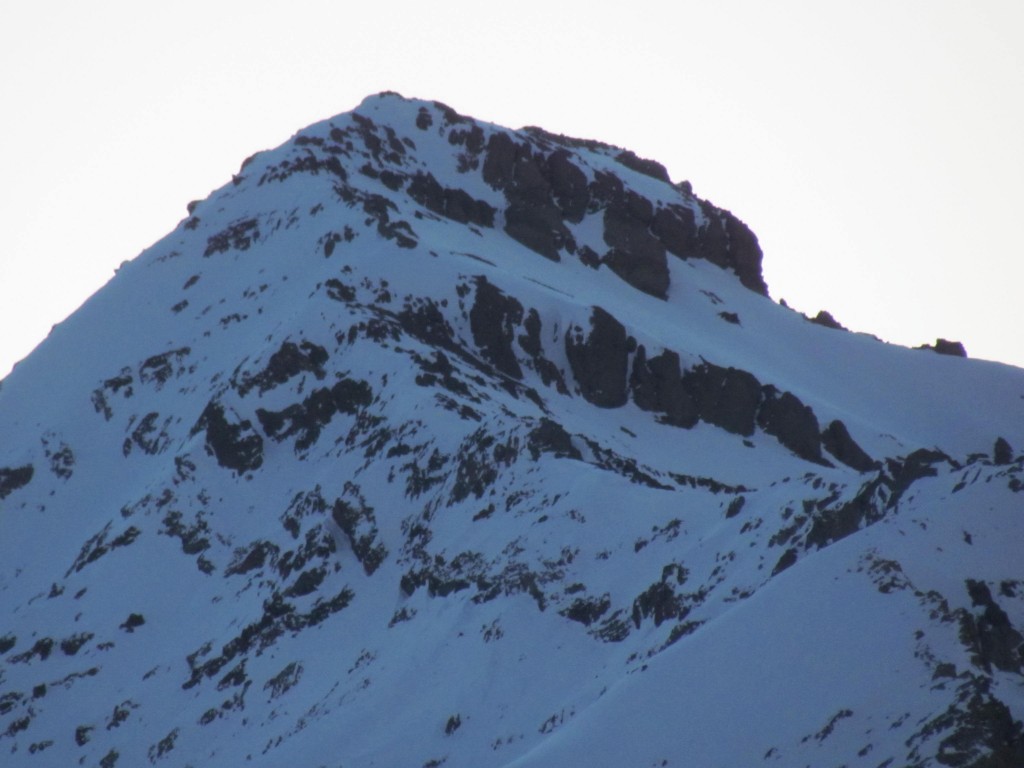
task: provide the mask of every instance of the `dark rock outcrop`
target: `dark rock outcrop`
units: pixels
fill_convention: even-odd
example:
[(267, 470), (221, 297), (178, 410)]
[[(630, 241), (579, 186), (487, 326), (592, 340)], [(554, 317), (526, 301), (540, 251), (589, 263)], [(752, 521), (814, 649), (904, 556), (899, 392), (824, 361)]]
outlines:
[(584, 337), (582, 328), (571, 329), (565, 336), (566, 354), (582, 395), (587, 401), (600, 407), (610, 408), (623, 406), (627, 400), (627, 371), (629, 348), (626, 331), (622, 324), (602, 308), (594, 306), (590, 320), (591, 327), (589, 333)]
[(682, 597), (676, 594), (673, 585), (667, 578), (663, 578), (660, 582), (656, 582), (634, 599), (631, 616), (635, 627), (639, 629), (644, 619), (652, 617), (656, 627), (661, 625), (664, 621), (672, 619), (680, 620), (686, 617), (688, 610)]
[(967, 578), (966, 587), (972, 601), (972, 607), (979, 613), (963, 615), (961, 622), (961, 638), (973, 651), (977, 664), (989, 671), (993, 668), (1024, 675), (1024, 637), (1011, 623), (1006, 613), (995, 601), (987, 584), (982, 581)]
[(812, 323), (828, 328), (836, 330), (848, 330), (838, 322), (831, 313), (826, 310), (820, 310), (814, 317), (808, 318)]
[(150, 357), (141, 364), (139, 370), (139, 379), (144, 383), (153, 383), (158, 389), (173, 376), (179, 375), (185, 371), (183, 362), (191, 352), (191, 348), (186, 346)]
[(699, 416), (701, 420), (740, 435), (749, 436), (754, 433), (758, 408), (761, 398), (761, 384), (751, 373), (730, 367), (725, 369), (707, 362), (687, 372), (683, 378), (684, 386), (693, 396), (697, 404)]
[(603, 616), (611, 606), (610, 595), (606, 593), (599, 598), (587, 597), (575, 598), (569, 606), (558, 613), (566, 618), (581, 623), (585, 626), (589, 626)]
[(633, 152), (629, 150), (624, 150), (615, 157), (616, 161), (630, 169), (664, 182), (669, 183), (671, 182), (667, 169), (660, 163), (656, 161), (639, 157)]
[(579, 223), (585, 215), (589, 201), (589, 186), (587, 178), (581, 169), (572, 163), (570, 154), (564, 150), (557, 150), (546, 158), (542, 170), (551, 187), (552, 195), (564, 218), (573, 223)]
[(806, 549), (821, 549), (854, 533), (862, 528), (877, 522), (884, 516), (884, 510), (875, 502), (875, 493), (882, 481), (877, 478), (863, 486), (853, 498), (837, 507), (822, 509), (817, 511), (810, 529), (805, 538)]
[(241, 473), (257, 469), (263, 464), (263, 438), (254, 430), (250, 421), (246, 419), (234, 423), (228, 420), (223, 405), (216, 401), (211, 401), (206, 407), (190, 433), (194, 435), (202, 431), (206, 431), (206, 447), (208, 452), (215, 457), (220, 466)]
[(570, 434), (558, 423), (544, 416), (536, 427), (531, 430), (528, 436), (528, 448), (534, 461), (538, 460), (542, 454), (549, 453), (557, 457), (570, 458), (580, 460), (583, 456), (573, 444)]
[(538, 312), (531, 308), (527, 314), (523, 323), (523, 328), (525, 332), (518, 337), (519, 346), (530, 356), (530, 361), (546, 387), (554, 385), (560, 394), (569, 394), (561, 370), (552, 361), (545, 357), (543, 345), (541, 339), (541, 322)]
[(560, 261), (560, 250), (571, 241), (571, 236), (556, 208), (543, 205), (533, 205), (522, 202), (516, 202), (509, 205), (505, 213), (506, 218), (505, 231), (512, 238), (539, 254), (553, 261)]
[(665, 247), (649, 230), (655, 216), (652, 205), (648, 200), (633, 192), (629, 192), (611, 203), (604, 211), (604, 239), (611, 249), (604, 257), (604, 263), (629, 284), (658, 298), (666, 299), (669, 283), (669, 275)]
[(939, 475), (936, 466), (943, 463), (953, 466), (957, 466), (950, 457), (938, 449), (918, 449), (905, 456), (902, 460), (890, 458), (885, 461), (886, 468), (891, 478), (891, 492), (888, 504), (890, 508), (895, 506), (904, 492), (916, 481), (924, 477), (931, 477)]
[(483, 180), (495, 189), (504, 189), (511, 183), (518, 151), (517, 145), (507, 133), (499, 132), (491, 135), (486, 146), (486, 152), (482, 168)]
[(767, 296), (768, 290), (762, 274), (761, 265), (763, 256), (756, 236), (745, 224), (728, 211), (716, 208), (706, 201), (699, 201), (706, 223), (699, 233), (694, 248), (687, 253), (688, 257), (702, 258), (723, 268), (732, 270), (739, 278), (742, 284), (751, 290)]
[(687, 258), (693, 251), (696, 246), (698, 234), (693, 210), (680, 205), (670, 205), (666, 207), (659, 207), (655, 213), (651, 222), (651, 232), (665, 247), (670, 253), (681, 258)]
[(380, 542), (373, 508), (366, 505), (365, 501), (360, 496), (353, 504), (343, 499), (337, 499), (331, 512), (332, 518), (348, 539), (353, 552), (363, 567), (366, 575), (372, 575), (387, 556), (387, 548)]
[(860, 472), (866, 472), (878, 467), (877, 462), (870, 457), (851, 437), (844, 423), (839, 420), (833, 420), (822, 433), (821, 438), (823, 447), (837, 460)]
[(914, 349), (927, 350), (932, 351), (938, 354), (960, 357), (967, 357), (967, 353), (963, 344), (958, 341), (952, 341), (941, 338), (938, 338), (934, 345), (926, 344), (917, 347)]
[(297, 451), (305, 450), (318, 440), (321, 430), (339, 413), (354, 414), (362, 407), (369, 405), (373, 398), (372, 390), (365, 381), (346, 378), (338, 381), (333, 387), (316, 389), (300, 403), (296, 403), (278, 412), (257, 409), (256, 414), (266, 434), (278, 441), (298, 434), (295, 445)]
[(491, 228), (494, 223), (495, 209), (484, 201), (472, 198), (468, 193), (461, 189), (443, 187), (430, 173), (419, 172), (412, 178), (407, 189), (408, 194), (417, 202), (433, 212), (462, 224), (470, 224)]
[(16, 490), (27, 485), (32, 480), (34, 473), (33, 465), (29, 464), (20, 467), (10, 468), (0, 468), (0, 500), (4, 499), (10, 494)]
[(237, 388), (240, 395), (245, 395), (254, 388), (261, 394), (282, 384), (303, 372), (312, 372), (318, 380), (322, 380), (326, 375), (322, 367), (328, 358), (328, 352), (321, 346), (303, 339), (299, 344), (289, 341), (283, 342), (278, 350), (272, 354), (265, 368), (254, 375), (246, 377)]
[[(548, 176), (558, 173), (558, 194), (562, 199), (575, 200), (576, 194), (572, 192), (579, 180), (567, 168), (567, 160), (545, 163), (542, 155), (534, 156), (529, 144), (517, 144), (506, 133), (496, 133), (491, 136), (488, 142), (482, 170), (484, 180), (493, 187), (504, 191), (508, 204), (505, 213), (505, 233), (532, 250), (554, 261), (560, 260), (559, 252), (563, 248), (575, 251), (575, 243), (563, 220), (563, 212), (554, 200), (552, 184)], [(574, 212), (579, 205), (574, 203), (569, 206)]]
[[(646, 197), (627, 189), (618, 175), (597, 169), (590, 183), (564, 147), (551, 151), (551, 143), (565, 147), (610, 148), (599, 143), (557, 136), (529, 128), (531, 141), (518, 142), (506, 132), (493, 133), (488, 139), (482, 166), (483, 180), (494, 188), (504, 191), (508, 204), (505, 213), (505, 232), (534, 251), (556, 262), (562, 249), (574, 254), (578, 247), (565, 222), (579, 223), (586, 214), (603, 213), (605, 243), (611, 248), (600, 260), (631, 286), (662, 299), (666, 297), (670, 278), (666, 257), (667, 251), (681, 258), (701, 258), (735, 272), (745, 286), (766, 296), (768, 291), (761, 272), (762, 254), (756, 237), (749, 228), (729, 212), (693, 197), (688, 185), (676, 188), (699, 207), (703, 221), (698, 228), (694, 209), (678, 203), (655, 207)], [(670, 185), (667, 171), (657, 162), (641, 159), (631, 152), (621, 151), (614, 159), (631, 169)]]
[(996, 465), (1006, 465), (1011, 463), (1014, 458), (1014, 452), (1012, 447), (1006, 439), (1002, 437), (998, 437), (994, 444), (993, 451), (993, 460)]
[(757, 423), (765, 432), (776, 437), (779, 442), (801, 458), (820, 464), (827, 464), (821, 454), (821, 442), (818, 422), (811, 408), (803, 404), (796, 396), (788, 392), (779, 392), (774, 386), (768, 385), (762, 388), (762, 400), (757, 417)]
[(635, 353), (629, 384), (633, 399), (637, 406), (643, 410), (661, 413), (665, 423), (686, 428), (694, 427), (698, 420), (698, 408), (691, 393), (683, 386), (679, 355), (669, 349), (648, 360), (644, 346), (640, 345)]
[(516, 299), (503, 293), (483, 277), (477, 277), (476, 282), (476, 290), (474, 303), (469, 313), (470, 327), (474, 341), (485, 359), (501, 372), (517, 379), (522, 379), (522, 372), (513, 349), (515, 329), (523, 320), (523, 307)]

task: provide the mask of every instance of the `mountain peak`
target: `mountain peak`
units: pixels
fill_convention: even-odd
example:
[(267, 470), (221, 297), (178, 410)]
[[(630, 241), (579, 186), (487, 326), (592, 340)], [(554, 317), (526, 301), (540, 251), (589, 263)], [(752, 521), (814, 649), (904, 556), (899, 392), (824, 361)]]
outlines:
[[(703, 259), (734, 272), (745, 286), (767, 296), (757, 238), (736, 216), (694, 196), (687, 182), (673, 186), (664, 165), (606, 143), (553, 134), (535, 127), (514, 131), (466, 117), (441, 102), (409, 99), (391, 91), (365, 98), (356, 109), (302, 131), (292, 140), (307, 154), (342, 153), (342, 143), (370, 151), (372, 161), (360, 168), (383, 171), (390, 190), (419, 196), (418, 202), (445, 216), (445, 195), (457, 220), (466, 215), (454, 198), (473, 200), (466, 188), (478, 185), (481, 177), (492, 192), (499, 192), (495, 207), (507, 235), (552, 261), (575, 256), (597, 269), (607, 268), (636, 289), (666, 299), (669, 286), (668, 258)], [(593, 244), (579, 244), (570, 229), (595, 213), (603, 215), (603, 239)], [(417, 140), (426, 147), (431, 171), (424, 175)], [(462, 185), (438, 186), (425, 178), (438, 175)], [(636, 174), (661, 183), (637, 181)]]
[(238, 174), (111, 280), (4, 381), (0, 397), (0, 743), (7, 765), (349, 765), (471, 766), (848, 764), (1022, 765), (1024, 587), (1019, 574), (1020, 494), (1024, 489), (1024, 371), (994, 364), (906, 349), (810, 320), (768, 300), (756, 237), (737, 218), (671, 181), (661, 165), (609, 144), (475, 121), (441, 104), (384, 93), (246, 160)]

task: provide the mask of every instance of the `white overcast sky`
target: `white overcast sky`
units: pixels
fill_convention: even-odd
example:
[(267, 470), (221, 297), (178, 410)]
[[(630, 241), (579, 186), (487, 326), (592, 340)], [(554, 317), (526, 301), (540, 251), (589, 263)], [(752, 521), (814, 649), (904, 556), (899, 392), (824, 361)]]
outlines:
[(963, 341), (970, 355), (1024, 366), (1020, 302), (1024, 279), (1024, 6), (1022, 0), (762, 0), (586, 2), (375, 2), (178, 0), (174, 3), (13, 0), (0, 4), (0, 378), (113, 274), (113, 270), (170, 231), (185, 214), (185, 205), (227, 182), (248, 154), (280, 144), (303, 126), (353, 108), (367, 95), (384, 90), (445, 102), (461, 113), (507, 126), (540, 125), (551, 131), (610, 142), (663, 162), (674, 180), (690, 179), (697, 194), (735, 213), (756, 231), (765, 254), (764, 271), (772, 296), (810, 314), (826, 308), (847, 327), (911, 346), (944, 337)]

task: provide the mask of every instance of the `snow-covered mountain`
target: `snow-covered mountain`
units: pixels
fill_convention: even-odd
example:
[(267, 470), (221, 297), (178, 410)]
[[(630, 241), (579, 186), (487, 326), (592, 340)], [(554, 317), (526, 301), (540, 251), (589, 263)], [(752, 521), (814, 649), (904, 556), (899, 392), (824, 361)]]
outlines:
[(120, 272), (1, 383), (0, 416), (0, 762), (5, 766), (441, 766), (858, 766), (1024, 766), (1024, 413), (1024, 370), (894, 345), (807, 319), (768, 298), (756, 236), (736, 218), (670, 181), (662, 166), (606, 144), (476, 122), (442, 105), (383, 93), (246, 161), (237, 176)]

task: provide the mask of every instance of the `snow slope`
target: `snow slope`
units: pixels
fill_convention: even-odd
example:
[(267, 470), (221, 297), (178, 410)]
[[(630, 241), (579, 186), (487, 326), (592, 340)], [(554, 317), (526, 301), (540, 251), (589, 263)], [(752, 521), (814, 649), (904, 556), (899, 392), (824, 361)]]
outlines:
[(232, 182), (197, 204), (169, 235), (124, 268), (0, 384), (0, 748), (4, 765), (642, 766), (655, 765), (1023, 765), (1024, 579), (1020, 559), (1024, 370), (904, 348), (813, 323), (768, 298), (755, 236), (737, 219), (669, 181), (660, 166), (608, 145), (480, 123), (440, 105), (383, 93), (246, 161)]

